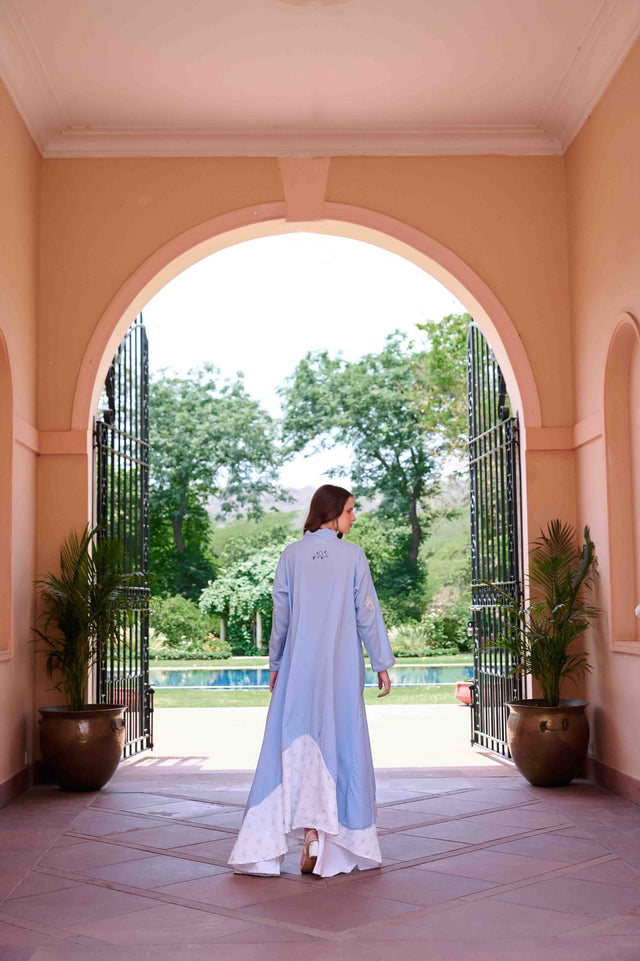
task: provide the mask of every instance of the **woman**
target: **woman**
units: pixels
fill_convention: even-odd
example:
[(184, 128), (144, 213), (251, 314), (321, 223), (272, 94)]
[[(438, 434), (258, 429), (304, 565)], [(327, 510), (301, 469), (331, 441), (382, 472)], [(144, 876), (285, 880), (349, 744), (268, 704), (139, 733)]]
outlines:
[(327, 483), (314, 492), (302, 538), (286, 547), (278, 561), (273, 588), (273, 626), (270, 640), (271, 698), (260, 756), (238, 837), (228, 862), (237, 874), (278, 875), (291, 838), (304, 840), (300, 871), (328, 877), (342, 872), (377, 867), (382, 863), (376, 829), (375, 779), (363, 695), (365, 671), (361, 640), (367, 649), (383, 697), (391, 690), (388, 669), (395, 663), (365, 555), (359, 546), (342, 540), (355, 520), (353, 498), (347, 490)]

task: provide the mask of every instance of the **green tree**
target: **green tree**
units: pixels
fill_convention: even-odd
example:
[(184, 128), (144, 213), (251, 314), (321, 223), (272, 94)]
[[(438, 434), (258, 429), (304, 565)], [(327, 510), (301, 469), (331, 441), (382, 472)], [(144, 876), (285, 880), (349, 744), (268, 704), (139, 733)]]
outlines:
[[(308, 449), (310, 453), (346, 444), (352, 451), (351, 478), (356, 495), (380, 498), (377, 510), (381, 516), (396, 517), (410, 526), (406, 557), (409, 569), (418, 570), (420, 544), (429, 522), (426, 502), (438, 492), (441, 470), (453, 453), (459, 450), (465, 435), (464, 407), (466, 392), (464, 374), (466, 359), (464, 347), (469, 315), (450, 315), (438, 324), (428, 322), (420, 326), (425, 344), (418, 346), (399, 330), (389, 336), (381, 353), (369, 353), (354, 363), (324, 351), (310, 352), (300, 362), (280, 392), (284, 407), (283, 436), (290, 452)], [(346, 468), (337, 466), (330, 474), (340, 473)]]
[(415, 567), (408, 563), (408, 549), (411, 536), (411, 529), (408, 523), (400, 521), (396, 518), (382, 516), (376, 512), (358, 513), (356, 521), (351, 530), (348, 539), (362, 547), (369, 561), (372, 575), (386, 624), (391, 626), (409, 621), (419, 621), (427, 601), (424, 592), (426, 571), (420, 559)]
[(463, 453), (466, 458), (468, 431), (467, 365), (467, 332), (472, 319), (468, 313), (448, 315), (439, 321), (430, 320), (416, 326), (427, 336), (427, 361), (421, 369), (421, 376), (417, 384), (422, 403), (422, 410), (425, 426), (437, 438), (441, 457)]
[(172, 523), (162, 499), (156, 500), (152, 493), (150, 501), (150, 550), (149, 565), (153, 573), (151, 581), (153, 591), (157, 595), (170, 596), (178, 594), (197, 603), (202, 587), (215, 577), (218, 565), (214, 554), (210, 547), (210, 518), (204, 506), (191, 498), (182, 525), (183, 552), (177, 553)]
[[(249, 556), (236, 560), (228, 565), (211, 584), (202, 591), (199, 607), (203, 613), (224, 618), (228, 626), (230, 643), (236, 652), (243, 653), (251, 641), (253, 619), (258, 611), (263, 619), (263, 636), (267, 637), (270, 630), (273, 606), (272, 589), (277, 563), (286, 542), (268, 544), (253, 551)], [(292, 534), (288, 539), (294, 539)]]
[(208, 546), (210, 525), (206, 507), (212, 497), (220, 498), (220, 516), (246, 511), (249, 516), (258, 517), (262, 512), (261, 498), (265, 494), (282, 497), (283, 493), (276, 484), (279, 462), (276, 424), (267, 412), (246, 391), (240, 373), (234, 382), (222, 381), (215, 366), (204, 364), (183, 377), (161, 373), (150, 383), (150, 515), (152, 558), (159, 569), (154, 592), (179, 593), (197, 600), (202, 588), (216, 571)]

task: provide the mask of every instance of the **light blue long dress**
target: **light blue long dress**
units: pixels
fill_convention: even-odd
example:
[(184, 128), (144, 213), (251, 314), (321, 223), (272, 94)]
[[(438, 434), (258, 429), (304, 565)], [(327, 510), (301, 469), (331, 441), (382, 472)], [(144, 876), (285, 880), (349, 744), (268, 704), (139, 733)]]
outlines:
[(366, 557), (359, 546), (338, 538), (334, 530), (322, 528), (287, 546), (279, 559), (273, 586), (274, 614), (269, 649), (271, 671), (279, 671), (268, 710), (263, 742), (240, 831), (228, 861), (236, 873), (278, 875), (291, 838), (303, 839), (306, 826), (318, 829), (319, 851), (314, 872), (326, 877), (344, 871), (380, 866), (381, 858), (376, 828), (375, 778), (363, 694), (365, 675), (363, 642), (375, 673), (389, 668), (395, 663)]

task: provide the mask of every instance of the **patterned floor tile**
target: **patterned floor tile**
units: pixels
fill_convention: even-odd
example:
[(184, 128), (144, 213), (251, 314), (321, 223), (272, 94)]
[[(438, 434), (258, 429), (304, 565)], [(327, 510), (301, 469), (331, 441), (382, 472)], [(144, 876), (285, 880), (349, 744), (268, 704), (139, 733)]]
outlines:
[(283, 896), (306, 894), (307, 887), (299, 882), (282, 877), (276, 879), (236, 875), (232, 872), (219, 869), (225, 873), (212, 877), (204, 877), (198, 880), (169, 884), (158, 888), (164, 893), (209, 904), (233, 908), (238, 908)]
[(337, 895), (325, 889), (263, 902), (243, 909), (243, 913), (292, 923), (314, 929), (329, 931), (341, 931), (384, 918), (393, 918), (416, 910), (416, 905), (374, 897), (367, 897), (355, 893), (354, 887)]
[(247, 929), (248, 922), (225, 916), (207, 913), (176, 905), (165, 904), (119, 918), (117, 925), (108, 920), (102, 920), (79, 924), (72, 924), (71, 929), (80, 934), (113, 944), (127, 945), (130, 950), (132, 945), (143, 944), (164, 945), (171, 944), (175, 945), (208, 942), (229, 934), (240, 932)]
[(158, 855), (139, 860), (86, 870), (88, 876), (126, 886), (154, 889), (170, 883), (208, 877), (224, 871), (225, 869), (217, 866), (182, 858)]
[(79, 884), (73, 887), (5, 902), (2, 909), (5, 914), (65, 928), (78, 922), (118, 917), (118, 924), (124, 915), (141, 911), (155, 904), (146, 898), (91, 885)]
[(615, 914), (632, 912), (640, 908), (640, 889), (636, 886), (626, 886), (584, 880), (573, 877), (555, 877), (495, 896), (500, 900), (523, 905), (546, 908), (576, 914), (583, 914), (595, 918), (605, 918)]

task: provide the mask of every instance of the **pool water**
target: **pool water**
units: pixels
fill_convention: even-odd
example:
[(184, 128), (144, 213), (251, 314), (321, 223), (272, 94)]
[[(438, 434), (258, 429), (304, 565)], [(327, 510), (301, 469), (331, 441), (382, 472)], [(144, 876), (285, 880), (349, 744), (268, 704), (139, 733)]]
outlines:
[[(174, 669), (150, 668), (150, 685), (155, 689), (174, 689), (178, 688), (228, 690), (245, 689), (269, 689), (270, 672), (268, 668), (206, 668)], [(388, 671), (393, 684), (399, 686), (428, 686), (440, 684), (451, 684), (461, 680), (471, 680), (473, 676), (473, 668), (469, 665), (449, 665), (428, 667), (421, 665), (397, 665)], [(367, 667), (365, 674), (365, 687), (378, 687), (377, 674)]]

